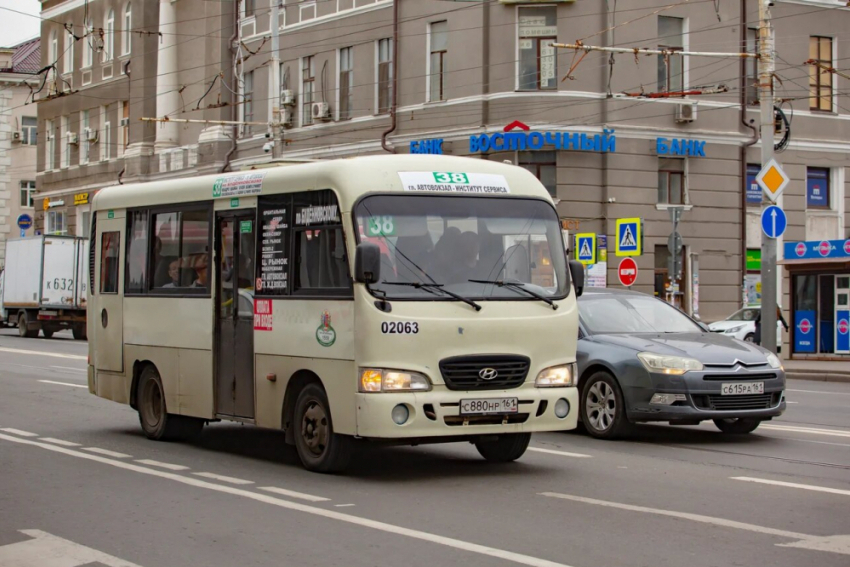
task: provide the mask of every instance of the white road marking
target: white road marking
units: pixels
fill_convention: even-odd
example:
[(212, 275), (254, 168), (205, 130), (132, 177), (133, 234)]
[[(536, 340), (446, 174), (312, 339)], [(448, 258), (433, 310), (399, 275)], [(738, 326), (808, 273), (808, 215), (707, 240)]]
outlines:
[(786, 399), (786, 403), (789, 404), (798, 404), (799, 402), (794, 401), (790, 401)]
[(67, 386), (71, 387), (84, 388), (88, 388), (87, 384), (75, 384), (55, 381), (49, 380), (38, 380), (38, 382), (50, 384)]
[(24, 534), (33, 538), (26, 541), (0, 546), (0, 565), (19, 567), (76, 567), (89, 564), (97, 563), (111, 567), (140, 567), (124, 560), (39, 530), (19, 530)]
[(167, 469), (177, 471), (188, 470), (189, 467), (181, 465), (166, 463), (154, 460), (146, 459), (135, 460), (138, 463)]
[(109, 456), (115, 458), (130, 458), (131, 455), (126, 454), (95, 447), (87, 447), (82, 450), (88, 451), (99, 454)]
[(313, 502), (324, 502), (331, 500), (328, 498), (322, 497), (275, 487), (260, 487), (261, 490), (277, 494), (301, 499)]
[(82, 446), (78, 443), (76, 443), (58, 439), (47, 437), (43, 437), (39, 439), (42, 441), (47, 442), (63, 446), (72, 447), (77, 447)]
[(38, 434), (33, 433), (12, 428), (2, 428), (0, 431), (5, 431), (5, 432), (26, 437), (38, 437)]
[(534, 447), (530, 447), (526, 450), (536, 452), (551, 454), (568, 457), (579, 458), (591, 458), (591, 455), (561, 451)]
[(341, 504), (333, 505), (336, 507), (353, 507), (356, 505), (354, 504), (348, 503), (350, 504)]
[(791, 488), (795, 488), (813, 491), (850, 496), (850, 490), (846, 490), (802, 484), (779, 481), (749, 477), (729, 477), (733, 480), (765, 484)]
[(85, 356), (65, 354), (48, 352), (16, 349), (4, 347), (0, 347), (0, 352), (7, 352), (17, 354), (21, 354), (34, 355), (44, 357), (52, 357), (87, 361), (89, 357)]
[[(840, 535), (823, 537), (782, 530), (720, 518), (696, 514), (632, 505), (565, 494), (546, 492), (539, 495), (548, 497), (636, 512), (665, 516), (723, 527), (753, 532), (795, 540), (790, 543), (776, 545), (784, 547), (792, 547), (850, 555), (850, 535)], [(27, 440), (19, 442), (29, 443)]]
[(822, 391), (810, 390), (790, 389), (786, 389), (787, 392), (794, 392), (811, 393), (815, 394), (836, 395), (850, 395), (850, 392), (838, 392)]
[(817, 435), (826, 435), (840, 437), (846, 437), (850, 438), (850, 431), (831, 429), (812, 428), (795, 426), (777, 425), (771, 425), (763, 424), (759, 427), (763, 429), (801, 433)]
[(226, 476), (216, 474), (208, 472), (196, 472), (195, 475), (225, 482), (238, 485), (243, 485), (254, 484), (254, 481), (247, 480)]
[(53, 368), (63, 370), (71, 371), (81, 373), (87, 373), (87, 369), (83, 369), (71, 367), (57, 366), (51, 365), (50, 368)]
[(0, 439), (43, 449), (112, 466), (117, 468), (166, 479), (186, 485), (241, 497), (286, 509), (305, 513), (362, 527), (433, 543), (459, 550), (504, 560), (532, 567), (568, 567), (567, 565), (544, 559), (417, 530), (299, 503), (285, 500), (239, 488), (212, 483), (191, 477), (148, 468), (124, 461), (119, 461), (35, 441), (0, 434)]

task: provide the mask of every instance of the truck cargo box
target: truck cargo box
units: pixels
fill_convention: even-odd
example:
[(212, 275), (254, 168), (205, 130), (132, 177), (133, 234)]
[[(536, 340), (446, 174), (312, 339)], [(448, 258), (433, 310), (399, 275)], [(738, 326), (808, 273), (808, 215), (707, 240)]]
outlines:
[(20, 239), (9, 240), (6, 244), (6, 262), (3, 303), (6, 310), (17, 308), (36, 309), (42, 308), (65, 309), (85, 309), (87, 276), (88, 246), (87, 239), (70, 236), (47, 235)]

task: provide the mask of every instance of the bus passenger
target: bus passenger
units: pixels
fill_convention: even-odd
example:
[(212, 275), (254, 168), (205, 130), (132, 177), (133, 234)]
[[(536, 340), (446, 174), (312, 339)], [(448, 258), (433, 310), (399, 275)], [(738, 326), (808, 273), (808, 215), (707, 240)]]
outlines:
[(197, 257), (193, 266), (193, 268), (196, 272), (197, 276), (190, 287), (195, 288), (206, 288), (208, 281), (207, 257), (205, 253)]
[(181, 287), (180, 280), (180, 259), (176, 259), (169, 264), (168, 274), (171, 279), (171, 281), (161, 287), (165, 288), (172, 288)]

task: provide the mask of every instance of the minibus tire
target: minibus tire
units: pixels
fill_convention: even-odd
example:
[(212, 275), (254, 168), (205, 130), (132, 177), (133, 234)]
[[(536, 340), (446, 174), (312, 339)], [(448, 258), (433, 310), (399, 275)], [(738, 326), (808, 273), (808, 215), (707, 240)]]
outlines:
[(74, 340), (78, 340), (83, 341), (87, 340), (87, 330), (84, 325), (81, 325), (73, 327), (72, 332)]
[(519, 459), (526, 451), (530, 442), (531, 437), (531, 433), (518, 433), (501, 435), (496, 441), (476, 441), (475, 446), (482, 457), (488, 461), (495, 462), (510, 462)]
[(161, 379), (156, 368), (152, 365), (147, 365), (142, 371), (138, 382), (137, 403), (140, 423), (144, 433), (151, 440), (181, 440), (193, 438), (202, 432), (204, 420), (167, 413), (164, 391)]
[(348, 436), (333, 433), (333, 425), (327, 396), (323, 388), (318, 383), (308, 383), (299, 393), (294, 406), (292, 424), (296, 449), (303, 466), (308, 470), (321, 473), (335, 473), (343, 471), (347, 467), (353, 452), (353, 440)]

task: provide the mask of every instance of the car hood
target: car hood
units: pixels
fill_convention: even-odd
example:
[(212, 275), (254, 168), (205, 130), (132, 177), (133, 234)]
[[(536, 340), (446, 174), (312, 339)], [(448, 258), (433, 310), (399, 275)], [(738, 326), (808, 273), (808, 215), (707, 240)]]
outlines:
[(722, 320), (724, 321), (719, 321), (709, 324), (708, 327), (712, 330), (725, 330), (736, 327), (744, 325), (749, 325), (753, 326), (755, 324), (751, 321), (742, 321)]
[(705, 364), (732, 364), (737, 360), (747, 364), (762, 363), (766, 362), (766, 354), (760, 347), (719, 334), (709, 333), (647, 333), (645, 334), (598, 334), (592, 336), (592, 340), (606, 344), (627, 348), (640, 352), (650, 352), (667, 355), (684, 356), (696, 359)]

